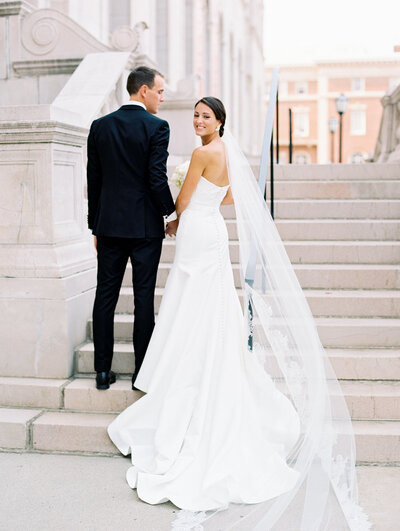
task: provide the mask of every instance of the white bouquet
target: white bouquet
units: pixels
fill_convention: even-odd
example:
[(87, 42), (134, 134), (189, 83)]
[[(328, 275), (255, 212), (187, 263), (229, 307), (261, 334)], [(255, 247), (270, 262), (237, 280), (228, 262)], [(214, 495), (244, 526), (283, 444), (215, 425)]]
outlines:
[(181, 188), (185, 179), (187, 173), (189, 168), (190, 163), (190, 159), (176, 166), (173, 174), (171, 179), (174, 184), (179, 188)]

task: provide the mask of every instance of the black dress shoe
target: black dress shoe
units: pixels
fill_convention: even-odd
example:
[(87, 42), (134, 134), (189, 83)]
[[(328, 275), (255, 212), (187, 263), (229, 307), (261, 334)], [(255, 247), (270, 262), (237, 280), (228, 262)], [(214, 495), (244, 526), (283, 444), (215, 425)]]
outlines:
[(107, 372), (103, 371), (104, 372), (97, 372), (96, 377), (96, 387), (97, 389), (104, 390), (109, 388), (111, 384), (115, 383), (116, 379), (116, 374), (112, 371), (111, 370)]

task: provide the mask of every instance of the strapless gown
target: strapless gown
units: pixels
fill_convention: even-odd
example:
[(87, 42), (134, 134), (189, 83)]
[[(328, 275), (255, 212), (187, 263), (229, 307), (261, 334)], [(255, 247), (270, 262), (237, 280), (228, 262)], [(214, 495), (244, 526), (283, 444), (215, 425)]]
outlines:
[(182, 213), (176, 239), (176, 254), (166, 285), (155, 328), (135, 386), (147, 393), (121, 413), (108, 427), (109, 436), (123, 455), (131, 454), (132, 465), (127, 472), (127, 482), (144, 502), (155, 504), (170, 500), (179, 508), (194, 511), (222, 508), (231, 503), (255, 503), (270, 499), (290, 490), (298, 479), (298, 472), (287, 465), (286, 458), (300, 434), (299, 417), (290, 400), (276, 388), (274, 383), (260, 366), (254, 354), (248, 351), (245, 321), (235, 286), (229, 252), (227, 229), (219, 207), (229, 187), (219, 187), (202, 177), (186, 210)]

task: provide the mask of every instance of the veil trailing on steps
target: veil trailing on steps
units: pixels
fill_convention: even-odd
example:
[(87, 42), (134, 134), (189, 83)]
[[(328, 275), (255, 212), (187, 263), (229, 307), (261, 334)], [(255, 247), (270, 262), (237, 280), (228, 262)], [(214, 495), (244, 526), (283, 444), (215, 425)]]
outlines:
[(241, 284), (247, 300), (243, 317), (248, 326), (249, 344), (244, 346), (248, 356), (256, 356), (260, 370), (265, 370), (273, 379), (277, 387), (290, 398), (298, 413), (301, 423), (301, 436), (287, 458), (288, 464), (300, 473), (295, 489), (268, 501), (252, 505), (231, 504), (226, 509), (204, 513), (181, 511), (173, 525), (174, 530), (201, 530), (313, 531), (368, 530), (371, 526), (366, 515), (358, 504), (354, 436), (351, 421), (341, 388), (320, 341), (312, 314), (250, 166), (234, 137), (227, 130), (222, 138), (225, 144), (230, 184), (234, 199), (239, 241)]

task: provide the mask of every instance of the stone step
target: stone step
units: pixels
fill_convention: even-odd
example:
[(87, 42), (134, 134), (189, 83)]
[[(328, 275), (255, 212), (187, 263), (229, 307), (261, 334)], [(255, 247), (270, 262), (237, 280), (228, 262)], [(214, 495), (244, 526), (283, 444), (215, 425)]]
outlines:
[(108, 436), (106, 429), (116, 414), (72, 412), (47, 411), (32, 423), (32, 450), (66, 452), (97, 454), (120, 454)]
[[(294, 264), (294, 269), (301, 285), (305, 289), (367, 289), (371, 290), (380, 289), (400, 289), (400, 266), (392, 265), (374, 265), (330, 264)], [(157, 276), (157, 287), (164, 287), (171, 268), (172, 263), (160, 263)], [(132, 271), (131, 264), (128, 262), (123, 281), (123, 287), (132, 286)], [(240, 278), (240, 268), (239, 264), (232, 264), (233, 271), (235, 282), (237, 288), (241, 287)]]
[[(326, 219), (292, 219), (288, 220), (276, 220), (276, 226), (282, 239), (295, 241), (298, 240), (306, 241), (311, 240), (339, 241), (356, 240), (362, 241), (379, 240), (397, 240), (400, 236), (400, 221), (396, 220), (348, 220)], [(238, 237), (236, 221), (232, 219), (225, 220), (228, 232), (229, 239), (235, 241)]]
[(42, 412), (41, 410), (0, 407), (0, 449), (8, 450), (9, 449), (18, 449), (18, 450), (31, 448), (31, 424)]
[[(400, 199), (400, 182), (395, 180), (354, 180), (346, 181), (342, 180), (330, 181), (306, 180), (283, 180), (281, 181), (276, 181), (274, 187), (274, 197), (277, 199), (377, 199)], [(269, 188), (267, 185), (267, 199), (269, 195)]]
[[(296, 199), (283, 198), (274, 200), (274, 208), (275, 220), (286, 219), (398, 219), (400, 218), (400, 199), (334, 199), (330, 198), (322, 199), (306, 199), (302, 198)], [(234, 205), (223, 205), (219, 208), (225, 219), (236, 219), (236, 214)], [(270, 209), (270, 203), (268, 199), (267, 204)]]
[[(362, 241), (381, 240), (395, 240), (400, 238), (400, 221), (396, 220), (352, 220), (318, 219), (296, 220), (279, 220), (275, 222), (280, 235), (283, 240), (324, 240), (328, 241), (335, 240), (357, 240)], [(236, 224), (231, 220), (227, 220), (228, 232), (231, 239), (237, 239), (237, 235)]]
[(63, 407), (63, 391), (65, 387), (71, 381), (68, 379), (49, 379), (27, 378), (0, 377), (0, 406), (37, 407), (56, 409)]
[[(90, 378), (82, 378), (78, 377), (68, 382), (65, 388), (58, 388), (60, 406), (52, 409), (59, 409), (71, 412), (110, 412), (119, 413), (143, 395), (140, 391), (132, 391), (130, 378), (126, 379), (118, 379), (116, 383), (111, 385), (107, 393), (96, 389), (94, 377)], [(352, 417), (356, 419), (400, 419), (400, 381), (381, 382), (351, 381), (341, 382), (341, 387)], [(37, 409), (43, 401), (38, 393), (36, 401), (27, 395), (26, 386), (22, 381), (23, 379), (10, 378), (8, 383), (4, 377), (1, 386), (8, 389), (9, 397), (15, 394), (16, 400), (8, 399), (6, 405), (0, 399), (0, 406), (16, 407), (21, 406), (20, 401), (23, 392), (27, 397), (27, 402)], [(44, 394), (47, 388), (53, 390), (51, 382), (37, 381), (36, 387)], [(31, 388), (36, 386), (32, 383)]]
[[(400, 220), (369, 220), (371, 219), (357, 220), (319, 219), (291, 219), (280, 220), (278, 219), (275, 224), (283, 241), (292, 240), (292, 241), (301, 240), (305, 241), (312, 240), (339, 241), (356, 240), (363, 241), (380, 240), (396, 240), (400, 238)], [(230, 240), (237, 240), (238, 238), (236, 221), (232, 219), (226, 219), (226, 223)]]
[[(389, 264), (398, 265), (400, 261), (400, 241), (386, 241), (382, 242), (368, 241), (285, 241), (284, 244), (290, 260), (294, 264), (369, 264)], [(166, 240), (163, 244), (160, 263), (169, 263), (173, 262), (175, 251), (175, 240)], [(231, 263), (239, 263), (239, 246), (237, 241), (230, 241), (229, 246)]]
[[(400, 319), (380, 318), (333, 318), (319, 317), (315, 319), (320, 339), (324, 347), (339, 348), (391, 348), (400, 347)], [(133, 322), (133, 318), (132, 314), (116, 314), (114, 322), (114, 336), (116, 341), (129, 342), (132, 336)], [(89, 318), (88, 327), (88, 336), (92, 340), (92, 320)]]
[[(308, 289), (304, 291), (312, 312), (315, 317), (323, 316), (330, 317), (395, 317), (400, 316), (400, 290), (335, 290), (331, 291), (321, 290), (310, 290)], [(132, 313), (134, 305), (132, 288), (128, 287), (122, 287), (116, 309), (117, 313)], [(164, 288), (156, 288), (155, 293), (155, 313), (159, 311), (162, 298), (164, 294)], [(238, 290), (240, 300), (243, 308), (243, 294), (242, 290)]]
[[(277, 181), (295, 180), (336, 181), (343, 181), (347, 182), (364, 180), (398, 180), (400, 172), (400, 163), (394, 163), (389, 164), (385, 163), (351, 164), (344, 163), (326, 164), (312, 164), (299, 166), (290, 164), (281, 163), (274, 166), (274, 179)], [(168, 167), (168, 175), (172, 176), (176, 166), (184, 161), (181, 158), (175, 159), (170, 155)], [(259, 165), (250, 164), (256, 179), (259, 173)]]
[[(400, 349), (349, 349), (331, 348), (325, 350), (339, 380), (358, 380), (358, 379), (371, 381), (380, 380), (400, 380)], [(134, 370), (134, 356), (132, 343), (128, 343), (116, 342), (114, 346), (113, 370), (119, 374), (132, 376)], [(79, 347), (76, 351), (76, 370), (83, 376), (86, 374), (94, 374), (94, 346), (92, 342), (87, 342)]]
[(356, 445), (356, 455), (357, 463), (380, 463), (400, 465), (400, 421), (353, 421), (353, 427), (355, 435)]
[[(274, 206), (275, 220), (286, 219), (380, 219), (400, 219), (400, 200), (392, 200), (388, 199), (382, 200), (377, 199), (373, 200), (338, 200), (332, 199), (322, 200), (312, 199), (314, 200), (300, 199), (289, 200), (282, 199), (274, 201)], [(228, 219), (235, 217), (234, 206), (230, 210), (226, 210), (225, 217)]]
[(340, 384), (352, 419), (385, 420), (400, 420), (400, 381), (382, 382), (367, 382), (361, 381), (353, 382), (347, 381)]
[[(46, 411), (0, 408), (0, 449), (7, 449), (70, 453), (90, 455), (115, 455), (119, 453), (109, 438), (106, 430), (108, 425), (115, 417), (115, 413), (92, 413), (53, 411)], [(400, 422), (396, 420), (388, 421), (366, 420), (353, 420), (353, 426), (355, 434), (358, 463), (373, 463), (400, 464)]]
[[(400, 164), (396, 163), (391, 164), (383, 163), (372, 163), (356, 165), (354, 164), (337, 163), (321, 165), (314, 164), (298, 167), (288, 164), (283, 164), (275, 165), (274, 170), (274, 176), (278, 180), (303, 180), (344, 181), (348, 182), (362, 180), (362, 181), (371, 180), (398, 180), (400, 173)], [(258, 167), (254, 167), (253, 171), (258, 175)]]

